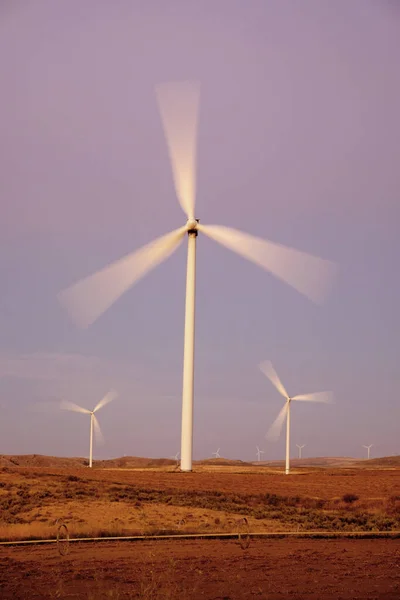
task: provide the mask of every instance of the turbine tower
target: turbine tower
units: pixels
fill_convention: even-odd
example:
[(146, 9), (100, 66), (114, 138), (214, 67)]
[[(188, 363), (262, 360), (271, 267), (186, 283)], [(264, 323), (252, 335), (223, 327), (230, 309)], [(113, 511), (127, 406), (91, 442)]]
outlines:
[(258, 460), (259, 462), (260, 460), (262, 452), (263, 454), (264, 452), (264, 451), (259, 449), (258, 445), (256, 448), (257, 448), (257, 452), (256, 452)]
[(296, 444), (296, 445), (298, 449), (298, 458), (301, 459), (302, 457), (302, 450), (305, 446), (305, 443), (304, 445), (300, 445)]
[(361, 446), (366, 449), (367, 449), (367, 458), (369, 461), (370, 457), (370, 449), (372, 448), (373, 444), (369, 444), (371, 445), (365, 445)]
[(116, 398), (116, 392), (112, 390), (106, 394), (102, 400), (101, 399), (92, 411), (79, 406), (73, 403), (66, 401), (61, 402), (60, 408), (64, 410), (68, 410), (90, 415), (90, 431), (89, 454), (89, 467), (92, 468), (93, 448), (93, 433), (96, 436), (98, 441), (102, 442), (103, 438), (99, 423), (95, 415), (95, 413), (107, 404)]
[(333, 396), (332, 392), (322, 392), (307, 394), (303, 394), (292, 397), (289, 396), (278, 376), (270, 361), (266, 361), (259, 365), (262, 372), (267, 376), (278, 391), (285, 399), (285, 403), (274, 422), (267, 433), (266, 437), (272, 440), (278, 439), (285, 419), (286, 417), (286, 457), (285, 474), (289, 474), (290, 470), (290, 409), (292, 401), (299, 401), (318, 402), (329, 403), (333, 402)]
[(220, 454), (219, 453), (220, 449), (219, 447), (217, 451), (212, 453), (212, 457), (213, 455), (216, 459), (220, 458)]
[(196, 217), (195, 208), (197, 126), (200, 91), (200, 85), (191, 81), (158, 85), (156, 91), (161, 118), (168, 146), (177, 198), (186, 216), (186, 223), (181, 227), (155, 240), (96, 273), (81, 280), (61, 292), (57, 297), (75, 322), (82, 327), (88, 327), (125, 292), (142, 277), (173, 254), (187, 234), (188, 241), (185, 314), (182, 404), (181, 448), (181, 471), (192, 471), (194, 379), (196, 255), (196, 237), (201, 233), (278, 277), (315, 302), (320, 304), (328, 290), (336, 268), (334, 263), (276, 243), (264, 240), (231, 228), (215, 225), (202, 225)]

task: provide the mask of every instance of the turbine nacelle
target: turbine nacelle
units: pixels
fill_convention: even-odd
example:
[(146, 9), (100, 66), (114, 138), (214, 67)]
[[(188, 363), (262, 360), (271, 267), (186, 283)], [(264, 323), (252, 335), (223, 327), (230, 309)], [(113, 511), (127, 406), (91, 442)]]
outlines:
[(186, 224), (186, 228), (188, 233), (196, 233), (197, 236), (199, 219), (188, 219), (187, 223)]

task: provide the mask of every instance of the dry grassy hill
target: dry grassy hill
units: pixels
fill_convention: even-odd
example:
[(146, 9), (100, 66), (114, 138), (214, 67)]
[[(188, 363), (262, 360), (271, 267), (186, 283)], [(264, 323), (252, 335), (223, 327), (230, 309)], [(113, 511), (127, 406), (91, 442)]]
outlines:
[[(30, 455), (0, 455), (0, 467), (44, 467), (67, 468), (76, 468), (88, 466), (88, 460), (80, 457), (67, 458), (63, 457), (47, 456), (34, 454)], [(174, 459), (162, 458), (152, 458), (128, 456), (118, 458), (102, 460), (94, 460), (92, 465), (96, 468), (103, 468), (108, 469), (112, 468), (129, 469), (135, 469), (165, 467), (178, 465)], [(221, 458), (217, 459), (207, 459), (198, 461), (194, 461), (194, 465), (237, 466), (252, 466), (252, 463), (248, 463), (243, 461)]]
[[(400, 456), (391, 456), (366, 460), (362, 460), (349, 457), (320, 457), (296, 459), (291, 459), (291, 468), (366, 468), (370, 469), (381, 468), (393, 468), (400, 467)], [(29, 455), (0, 455), (0, 467), (34, 467), (79, 468), (88, 466), (88, 460), (80, 457), (73, 457), (69, 458), (63, 457), (46, 456), (35, 454)], [(93, 466), (98, 469), (138, 469), (172, 467), (178, 465), (174, 459), (127, 456), (111, 459), (93, 461)], [(223, 458), (211, 458), (193, 462), (194, 466), (215, 467), (231, 467), (284, 468), (284, 460), (276, 461), (262, 461), (248, 462)]]
[(359, 466), (371, 468), (395, 468), (400, 467), (400, 455), (396, 455), (392, 456), (384, 457), (372, 459), (359, 461), (356, 462), (356, 466)]

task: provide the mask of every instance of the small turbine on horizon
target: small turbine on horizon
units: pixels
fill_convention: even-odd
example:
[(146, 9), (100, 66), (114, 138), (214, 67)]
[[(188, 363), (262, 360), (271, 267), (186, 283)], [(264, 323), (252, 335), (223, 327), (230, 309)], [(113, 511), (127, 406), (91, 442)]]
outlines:
[(298, 458), (301, 459), (302, 457), (302, 450), (305, 446), (305, 443), (304, 445), (300, 445), (296, 444), (297, 447), (299, 452), (298, 453)]
[(220, 453), (219, 455), (220, 448), (218, 448), (217, 451), (212, 453), (212, 457), (213, 455), (216, 459), (220, 458)]
[(92, 468), (93, 450), (93, 434), (95, 434), (98, 442), (102, 443), (103, 437), (98, 420), (95, 415), (95, 413), (107, 404), (116, 398), (117, 394), (115, 391), (111, 390), (98, 403), (92, 411), (89, 410), (67, 401), (62, 401), (60, 407), (61, 409), (90, 415), (90, 433), (89, 456), (89, 467)]
[(373, 444), (369, 444), (371, 445), (363, 445), (362, 447), (366, 449), (367, 449), (367, 460), (371, 459), (370, 458), (370, 449), (372, 448)]
[(303, 401), (314, 402), (333, 403), (333, 396), (332, 392), (320, 392), (308, 394), (303, 394), (292, 397), (289, 396), (278, 376), (270, 361), (265, 361), (259, 365), (262, 372), (267, 376), (278, 391), (285, 399), (285, 403), (278, 416), (270, 428), (266, 435), (266, 439), (277, 440), (280, 434), (285, 419), (286, 417), (286, 455), (285, 474), (289, 474), (290, 470), (290, 406), (292, 401)]
[(259, 449), (258, 445), (257, 447), (256, 445), (257, 453), (256, 451), (258, 461), (260, 461), (261, 457), (261, 454), (265, 452), (264, 451)]
[(178, 466), (179, 462), (179, 456), (180, 452), (178, 451), (175, 455), (170, 457), (170, 459), (171, 459), (175, 461)]

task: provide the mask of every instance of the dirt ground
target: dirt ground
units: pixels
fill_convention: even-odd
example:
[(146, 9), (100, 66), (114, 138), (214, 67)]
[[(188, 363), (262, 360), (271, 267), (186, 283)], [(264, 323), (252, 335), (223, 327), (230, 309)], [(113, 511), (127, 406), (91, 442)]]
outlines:
[(244, 551), (235, 540), (210, 540), (123, 542), (79, 543), (70, 544), (70, 553), (60, 557), (56, 545), (0, 548), (0, 599), (5, 600), (46, 600), (51, 598), (97, 600), (109, 598), (115, 600), (141, 598), (145, 599), (236, 600), (255, 598), (273, 600), (281, 598), (327, 600), (368, 600), (373, 599), (398, 600), (400, 596), (400, 539), (336, 540), (265, 539), (252, 541), (248, 549)]
[(400, 483), (399, 470), (374, 470), (338, 469), (322, 470), (318, 469), (300, 470), (293, 472), (291, 477), (285, 476), (282, 472), (272, 471), (246, 473), (245, 469), (237, 468), (234, 473), (227, 470), (212, 472), (208, 471), (189, 473), (173, 473), (144, 471), (100, 470), (91, 472), (88, 477), (95, 479), (121, 481), (142, 487), (147, 486), (162, 489), (196, 489), (203, 490), (244, 493), (273, 493), (283, 495), (305, 495), (329, 498), (351, 492), (361, 496), (380, 497), (389, 494), (400, 493)]
[(36, 468), (12, 468), (2, 475), (5, 481), (9, 478), (15, 479), (18, 474), (32, 476), (36, 473), (42, 476), (73, 475), (93, 481), (102, 482), (118, 482), (144, 488), (178, 490), (203, 490), (240, 493), (271, 493), (285, 495), (315, 496), (322, 498), (330, 498), (353, 492), (361, 497), (380, 497), (393, 494), (400, 494), (400, 484), (399, 469), (297, 469), (289, 478), (276, 469), (255, 469), (250, 472), (245, 468), (226, 468), (201, 470), (191, 473), (182, 473), (169, 470), (109, 469), (94, 469), (82, 468), (78, 469)]

